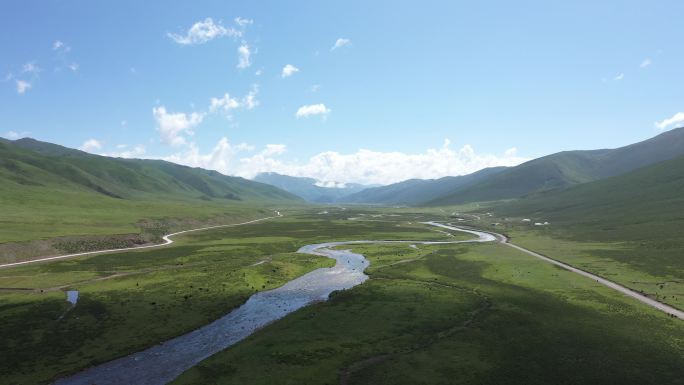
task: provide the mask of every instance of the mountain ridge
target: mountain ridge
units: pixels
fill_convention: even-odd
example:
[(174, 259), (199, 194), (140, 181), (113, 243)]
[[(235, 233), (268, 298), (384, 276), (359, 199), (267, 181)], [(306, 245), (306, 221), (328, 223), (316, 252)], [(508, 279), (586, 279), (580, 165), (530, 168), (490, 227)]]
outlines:
[(291, 176), (272, 172), (258, 173), (253, 179), (255, 181), (268, 184), (289, 192), (309, 202), (320, 203), (334, 203), (340, 201), (344, 196), (361, 191), (369, 186), (353, 183), (346, 184), (345, 187), (327, 187), (318, 185), (319, 181), (313, 178)]
[(300, 201), (298, 197), (269, 185), (251, 181), (240, 177), (227, 176), (215, 171), (185, 166), (161, 160), (115, 158), (92, 154), (62, 146), (29, 138), (23, 138), (15, 141), (7, 140), (0, 142), (0, 180), (21, 185), (44, 185), (48, 188), (51, 183), (57, 183), (62, 188), (84, 189), (118, 199), (133, 199), (156, 196), (162, 198), (190, 199), (263, 200)]
[(529, 194), (548, 190), (561, 189), (576, 185), (622, 174), (676, 157), (684, 154), (684, 126), (660, 134), (649, 139), (614, 149), (564, 151), (531, 160), (500, 173), (467, 188), (423, 203), (429, 206), (434, 206), (460, 204), (478, 201), (492, 201), (506, 199), (519, 198)]
[(385, 186), (369, 188), (348, 196), (341, 200), (345, 203), (388, 204), (398, 204), (409, 205), (418, 204), (437, 197), (450, 191), (457, 191), (492, 175), (504, 171), (507, 167), (492, 167), (480, 170), (473, 173), (460, 176), (450, 176), (434, 179), (411, 179)]

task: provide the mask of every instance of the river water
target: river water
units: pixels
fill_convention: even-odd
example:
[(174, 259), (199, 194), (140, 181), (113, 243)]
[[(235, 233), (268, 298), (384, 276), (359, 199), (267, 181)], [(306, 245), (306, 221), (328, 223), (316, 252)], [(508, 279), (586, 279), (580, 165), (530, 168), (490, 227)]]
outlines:
[(362, 255), (346, 250), (332, 250), (333, 247), (356, 244), (379, 243), (440, 244), (475, 242), (488, 242), (496, 239), (487, 233), (461, 229), (433, 222), (425, 222), (426, 224), (477, 235), (476, 239), (464, 241), (358, 241), (336, 242), (306, 245), (297, 252), (323, 256), (336, 259), (335, 267), (317, 269), (286, 283), (278, 288), (253, 294), (243, 305), (217, 320), (193, 331), (139, 352), (93, 367), (69, 377), (56, 381), (56, 385), (93, 385), (124, 384), (159, 385), (168, 383), (193, 366), (212, 355), (223, 350), (247, 337), (260, 328), (314, 302), (326, 300), (333, 291), (349, 289), (364, 282), (368, 277), (363, 272), (370, 262)]
[(78, 301), (79, 295), (79, 291), (75, 290), (71, 290), (66, 292), (67, 301), (73, 305), (76, 305)]

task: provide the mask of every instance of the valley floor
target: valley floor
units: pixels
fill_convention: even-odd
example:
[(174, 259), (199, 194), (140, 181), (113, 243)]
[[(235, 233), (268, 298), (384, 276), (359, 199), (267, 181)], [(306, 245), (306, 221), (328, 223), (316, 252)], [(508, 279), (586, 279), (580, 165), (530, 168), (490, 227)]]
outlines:
[(252, 336), (242, 343), (207, 360), (189, 371), (175, 383), (182, 384), (458, 384), (643, 384), (682, 383), (681, 373), (684, 368), (684, 328), (681, 323), (592, 281), (545, 263), (523, 253), (499, 244), (462, 246), (433, 246), (412, 250), (399, 246), (360, 246), (353, 249), (371, 259), (369, 282), (335, 296), (329, 301), (302, 310)]
[(660, 302), (684, 311), (684, 265), (681, 261), (684, 244), (684, 237), (679, 229), (681, 222), (670, 223), (654, 220), (630, 225), (576, 220), (563, 222), (557, 221), (543, 225), (548, 218), (536, 218), (528, 221), (523, 217), (498, 217), (485, 211), (480, 211), (475, 214), (462, 214), (450, 209), (445, 211), (449, 212), (452, 220), (463, 219), (462, 223), (505, 234), (517, 245), (620, 284)]
[[(546, 263), (502, 244), (478, 245), (360, 245), (352, 248), (370, 259), (369, 281), (353, 289), (333, 294), (329, 301), (299, 310), (196, 366), (177, 379), (177, 383), (304, 384), (416, 384), (473, 384), (684, 383), (684, 326), (681, 322), (595, 282)], [(422, 221), (448, 219), (449, 214), (404, 210), (328, 209), (325, 215), (308, 211), (246, 226), (211, 230), (181, 236), (176, 244), (157, 250), (114, 253), (0, 270), (0, 334), (4, 336), (0, 348), (0, 383), (47, 383), (55, 378), (141, 349), (196, 328), (230, 311), (256, 291), (272, 288), (316, 268), (332, 264), (331, 260), (294, 253), (301, 245), (332, 240), (375, 239), (413, 239), (434, 240), (469, 236), (442, 234), (418, 223)], [(78, 290), (80, 294), (76, 307), (65, 301), (65, 290)]]

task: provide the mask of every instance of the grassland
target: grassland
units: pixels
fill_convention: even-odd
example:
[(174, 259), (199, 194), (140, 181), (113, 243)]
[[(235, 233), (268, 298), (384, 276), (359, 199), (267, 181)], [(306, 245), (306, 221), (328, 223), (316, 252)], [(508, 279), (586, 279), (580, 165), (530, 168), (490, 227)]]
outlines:
[(0, 141), (0, 243), (25, 241), (63, 236), (103, 235), (141, 233), (149, 223), (171, 225), (190, 220), (200, 221), (216, 220), (254, 214), (254, 207), (270, 208), (276, 205), (296, 205), (301, 199), (272, 186), (197, 168), (192, 168), (158, 160), (120, 159), (94, 155), (52, 144), (26, 138), (15, 141)]
[[(141, 231), (142, 222), (146, 220), (155, 220), (163, 222), (184, 221), (192, 219), (202, 223), (217, 218), (226, 217), (230, 220), (254, 217), (258, 213), (253, 203), (214, 201), (204, 201), (185, 199), (171, 199), (165, 200), (153, 199), (123, 200), (76, 190), (64, 190), (56, 189), (47, 195), (42, 187), (23, 186), (19, 189), (11, 185), (0, 187), (0, 204), (3, 214), (0, 220), (0, 243), (32, 240), (69, 235), (103, 235), (137, 233)], [(277, 205), (264, 205), (271, 208)]]
[[(662, 221), (656, 218), (645, 218), (637, 223), (626, 222), (622, 227), (617, 218), (590, 219), (581, 217), (563, 219), (550, 215), (541, 215), (530, 212), (529, 215), (505, 217), (497, 215), (497, 206), (485, 208), (493, 212), (492, 217), (480, 207), (461, 217), (466, 219), (464, 223), (506, 234), (513, 243), (609, 279), (680, 309), (684, 309), (684, 266), (681, 252), (684, 247), (684, 236), (679, 229), (684, 222), (678, 221)], [(550, 222), (544, 226), (535, 226), (534, 223)], [(450, 207), (449, 212), (459, 211)], [(529, 223), (522, 219), (530, 219)]]
[[(684, 309), (684, 264), (681, 259), (684, 248), (684, 234), (681, 230), (684, 226), (684, 196), (681, 192), (684, 188), (684, 157), (678, 157), (620, 175), (563, 189), (536, 194), (515, 201), (490, 203), (486, 210), (493, 213), (492, 217), (482, 213), (483, 208), (472, 208), (479, 213), (481, 220), (475, 222), (481, 226), (488, 226), (498, 222), (497, 230), (509, 234), (515, 243), (595, 273), (647, 294), (655, 299)], [(535, 222), (550, 222), (548, 226), (533, 226)], [(526, 217), (532, 222), (522, 222)]]
[(422, 246), (417, 251), (404, 245), (358, 246), (353, 249), (367, 256), (372, 263), (368, 271), (371, 279), (362, 285), (335, 295), (327, 302), (303, 309), (268, 327), (237, 345), (205, 361), (179, 378), (177, 384), (535, 384), (681, 384), (684, 367), (684, 328), (681, 323), (593, 282), (501, 245), (478, 245)]
[[(225, 228), (179, 236), (172, 246), (146, 251), (115, 253), (5, 269), (0, 269), (0, 371), (0, 384), (46, 383), (59, 376), (136, 351), (207, 324), (242, 303), (255, 291), (273, 288), (313, 269), (331, 264), (332, 260), (294, 253), (301, 245), (317, 242), (353, 239), (444, 239), (445, 235), (415, 223), (397, 222), (394, 217), (370, 216), (369, 212), (332, 211), (328, 215), (311, 214), (293, 215), (267, 222), (237, 227)], [(65, 290), (78, 290), (81, 297), (73, 310), (65, 300)], [(367, 214), (370, 220), (348, 220), (349, 215), (363, 218)]]
[(622, 284), (661, 302), (669, 304), (680, 309), (684, 309), (684, 272), (680, 264), (660, 265), (656, 262), (659, 256), (663, 254), (675, 255), (674, 250), (664, 250), (635, 242), (604, 242), (580, 241), (565, 239), (558, 236), (552, 236), (549, 232), (529, 230), (523, 231), (518, 230), (509, 232), (518, 245), (528, 248)]
[[(198, 365), (176, 380), (180, 384), (501, 384), (614, 384), (679, 384), (684, 366), (684, 326), (680, 322), (583, 277), (561, 270), (516, 250), (496, 244), (423, 246), (387, 245), (356, 245), (352, 248), (370, 258), (369, 281), (350, 290), (333, 294), (330, 301), (301, 309)], [(331, 265), (331, 260), (294, 253), (301, 245), (336, 240), (373, 239), (466, 239), (467, 235), (448, 236), (418, 222), (430, 219), (447, 220), (452, 212), (444, 209), (331, 209), (298, 211), (272, 221), (187, 234), (170, 247), (138, 252), (122, 252), (0, 270), (0, 384), (48, 383), (55, 378), (139, 350), (204, 325), (235, 308), (256, 291), (272, 288), (315, 268)], [(72, 309), (65, 300), (64, 290), (79, 290), (81, 299)]]
[(255, 208), (255, 204), (243, 203), (195, 202), (188, 200), (171, 201), (120, 200), (104, 196), (74, 192), (55, 193), (47, 195), (40, 191), (35, 191), (35, 196), (26, 198), (25, 203), (0, 203), (1, 214), (0, 223), (0, 263), (9, 263), (43, 256), (131, 246), (144, 243), (159, 243), (161, 235), (180, 230), (222, 224), (237, 223), (273, 215), (272, 206), (265, 205), (261, 208)]

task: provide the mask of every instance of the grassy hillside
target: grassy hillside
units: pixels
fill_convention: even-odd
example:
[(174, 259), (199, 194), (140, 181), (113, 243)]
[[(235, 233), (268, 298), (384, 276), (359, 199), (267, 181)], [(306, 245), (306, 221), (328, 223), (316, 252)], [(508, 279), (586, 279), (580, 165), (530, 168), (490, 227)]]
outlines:
[(254, 179), (255, 181), (268, 184), (279, 188), (300, 197), (309, 202), (326, 203), (330, 203), (338, 201), (348, 195), (362, 190), (368, 187), (363, 185), (350, 183), (345, 185), (345, 187), (328, 187), (318, 186), (316, 180), (312, 178), (300, 177), (296, 177), (271, 172), (267, 173), (260, 173)]
[(472, 174), (461, 176), (450, 176), (432, 180), (428, 180), (412, 179), (390, 185), (366, 189), (362, 191), (343, 198), (343, 202), (356, 203), (387, 204), (401, 204), (412, 205), (435, 199), (444, 195), (456, 192), (501, 172), (507, 168), (504, 167), (494, 167), (481, 170)]
[[(477, 219), (475, 225), (508, 234), (514, 243), (613, 280), (665, 303), (684, 309), (684, 266), (682, 258), (684, 247), (684, 193), (684, 155), (621, 175), (558, 190), (533, 194), (521, 199), (499, 203), (485, 208), (490, 214), (480, 212), (465, 218), (469, 220)], [(534, 223), (550, 223), (545, 226), (536, 226)]]
[(684, 128), (679, 128), (664, 133), (648, 140), (613, 150), (567, 151), (536, 159), (506, 170), (465, 189), (453, 192), (427, 202), (428, 205), (448, 205), (479, 201), (488, 201), (515, 198), (536, 192), (567, 187), (625, 173), (639, 168), (684, 155)]
[(27, 240), (65, 235), (130, 233), (139, 231), (139, 221), (151, 218), (186, 218), (205, 219), (218, 215), (233, 215), (244, 218), (248, 212), (256, 213), (254, 206), (298, 203), (300, 199), (275, 187), (202, 169), (186, 167), (163, 161), (112, 158), (94, 155), (52, 144), (28, 139), (0, 142), (0, 210), (3, 214), (0, 220), (0, 242)]
[(576, 231), (583, 229), (589, 239), (595, 238), (600, 232), (602, 237), (611, 238), (656, 239), (670, 238), (676, 233), (680, 233), (684, 217), (684, 156), (682, 156), (621, 175), (572, 187), (561, 191), (551, 191), (534, 195), (499, 206), (494, 210), (499, 214), (507, 216), (523, 216), (543, 218), (556, 223), (576, 227)]
[(26, 138), (18, 140), (10, 144), (0, 144), (0, 152), (3, 162), (1, 167), (6, 177), (20, 184), (43, 184), (49, 187), (52, 182), (58, 181), (79, 189), (85, 189), (116, 198), (161, 197), (168, 198), (172, 197), (208, 200), (212, 198), (235, 200), (297, 200), (294, 196), (274, 187), (237, 177), (226, 176), (215, 171), (193, 168), (159, 160), (148, 160), (113, 158), (89, 154), (84, 152)]

